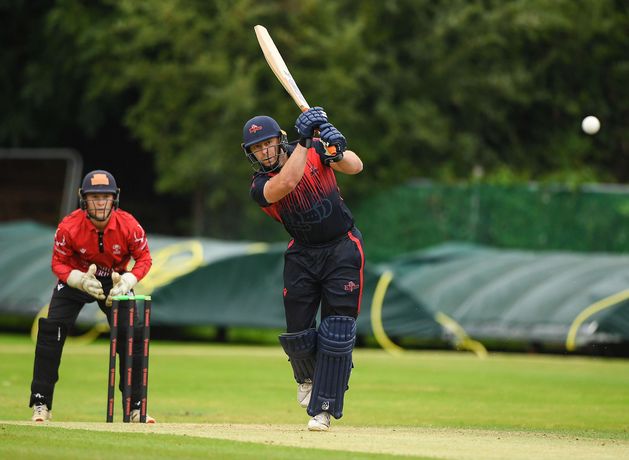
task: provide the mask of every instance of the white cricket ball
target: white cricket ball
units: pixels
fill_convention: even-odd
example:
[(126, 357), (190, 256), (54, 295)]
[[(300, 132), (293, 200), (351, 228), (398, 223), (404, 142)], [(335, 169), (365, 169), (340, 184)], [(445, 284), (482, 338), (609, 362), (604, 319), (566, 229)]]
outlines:
[(597, 117), (593, 116), (588, 116), (583, 119), (581, 126), (584, 132), (590, 135), (596, 134), (600, 128), (600, 122)]

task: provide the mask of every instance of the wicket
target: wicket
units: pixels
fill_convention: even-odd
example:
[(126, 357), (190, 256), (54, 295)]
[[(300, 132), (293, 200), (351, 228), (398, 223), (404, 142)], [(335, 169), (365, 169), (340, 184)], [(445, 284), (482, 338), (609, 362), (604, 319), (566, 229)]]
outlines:
[(124, 360), (124, 375), (120, 375), (123, 382), (123, 422), (127, 423), (131, 421), (133, 358), (133, 350), (135, 321), (136, 301), (141, 299), (144, 303), (142, 333), (143, 349), (142, 358), (141, 391), (140, 422), (146, 424), (148, 383), (149, 348), (150, 340), (150, 317), (152, 300), (150, 296), (138, 295), (113, 297), (111, 310), (109, 366), (107, 410), (106, 422), (113, 423), (114, 407), (117, 339), (118, 335), (119, 301), (128, 301), (128, 317), (126, 333)]

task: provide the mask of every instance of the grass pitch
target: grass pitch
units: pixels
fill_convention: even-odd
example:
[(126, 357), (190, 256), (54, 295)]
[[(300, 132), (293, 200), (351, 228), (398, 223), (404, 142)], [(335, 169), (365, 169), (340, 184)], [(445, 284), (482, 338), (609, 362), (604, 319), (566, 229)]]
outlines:
[(533, 355), (492, 354), (485, 360), (466, 353), (413, 351), (394, 357), (379, 350), (355, 350), (355, 362), (342, 420), (334, 420), (329, 433), (311, 433), (306, 430), (307, 416), (297, 403), (291, 369), (280, 346), (250, 347), (228, 345), (163, 343), (152, 341), (149, 386), (149, 412), (159, 420), (155, 426), (121, 424), (121, 404), (116, 406), (116, 424), (105, 424), (108, 342), (104, 339), (88, 345), (67, 344), (60, 369), (60, 379), (56, 391), (52, 422), (35, 426), (29, 420), (28, 398), (35, 346), (26, 336), (0, 335), (0, 458), (84, 458), (87, 451), (90, 458), (156, 458), (307, 458), (390, 458), (401, 455), (427, 459), (523, 459), (527, 458), (580, 459), (629, 458), (629, 360)]

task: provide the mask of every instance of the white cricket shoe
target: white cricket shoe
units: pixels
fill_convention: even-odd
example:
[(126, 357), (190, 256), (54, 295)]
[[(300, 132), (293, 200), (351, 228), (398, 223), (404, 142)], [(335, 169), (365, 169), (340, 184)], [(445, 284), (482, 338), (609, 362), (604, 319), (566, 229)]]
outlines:
[(308, 423), (308, 431), (328, 431), (330, 426), (330, 414), (324, 411), (314, 416)]
[[(140, 423), (140, 409), (135, 409), (131, 411), (130, 416), (130, 421), (133, 423)], [(146, 416), (146, 423), (149, 424), (155, 424), (156, 420), (147, 413)]]
[(306, 379), (305, 383), (298, 384), (297, 393), (297, 400), (299, 404), (302, 408), (307, 408), (310, 401), (313, 383), (310, 379)]
[(52, 417), (52, 413), (48, 408), (46, 404), (35, 404), (33, 407), (33, 412), (32, 421), (37, 422), (44, 422), (50, 420)]

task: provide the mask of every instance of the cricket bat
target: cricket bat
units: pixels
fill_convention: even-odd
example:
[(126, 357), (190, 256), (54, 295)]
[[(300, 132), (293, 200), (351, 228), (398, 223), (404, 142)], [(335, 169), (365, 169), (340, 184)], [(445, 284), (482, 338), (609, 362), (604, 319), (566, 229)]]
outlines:
[[(256, 25), (254, 29), (257, 39), (269, 66), (279, 81), (302, 112), (307, 111), (310, 107), (291, 74), (274, 42), (266, 28), (261, 25)], [(336, 155), (336, 146), (327, 146), (328, 155)]]
[(303, 113), (310, 108), (305, 98), (301, 92), (285, 63), (283, 59), (266, 28), (261, 25), (256, 25), (254, 28), (258, 41), (267, 62), (274, 74)]

